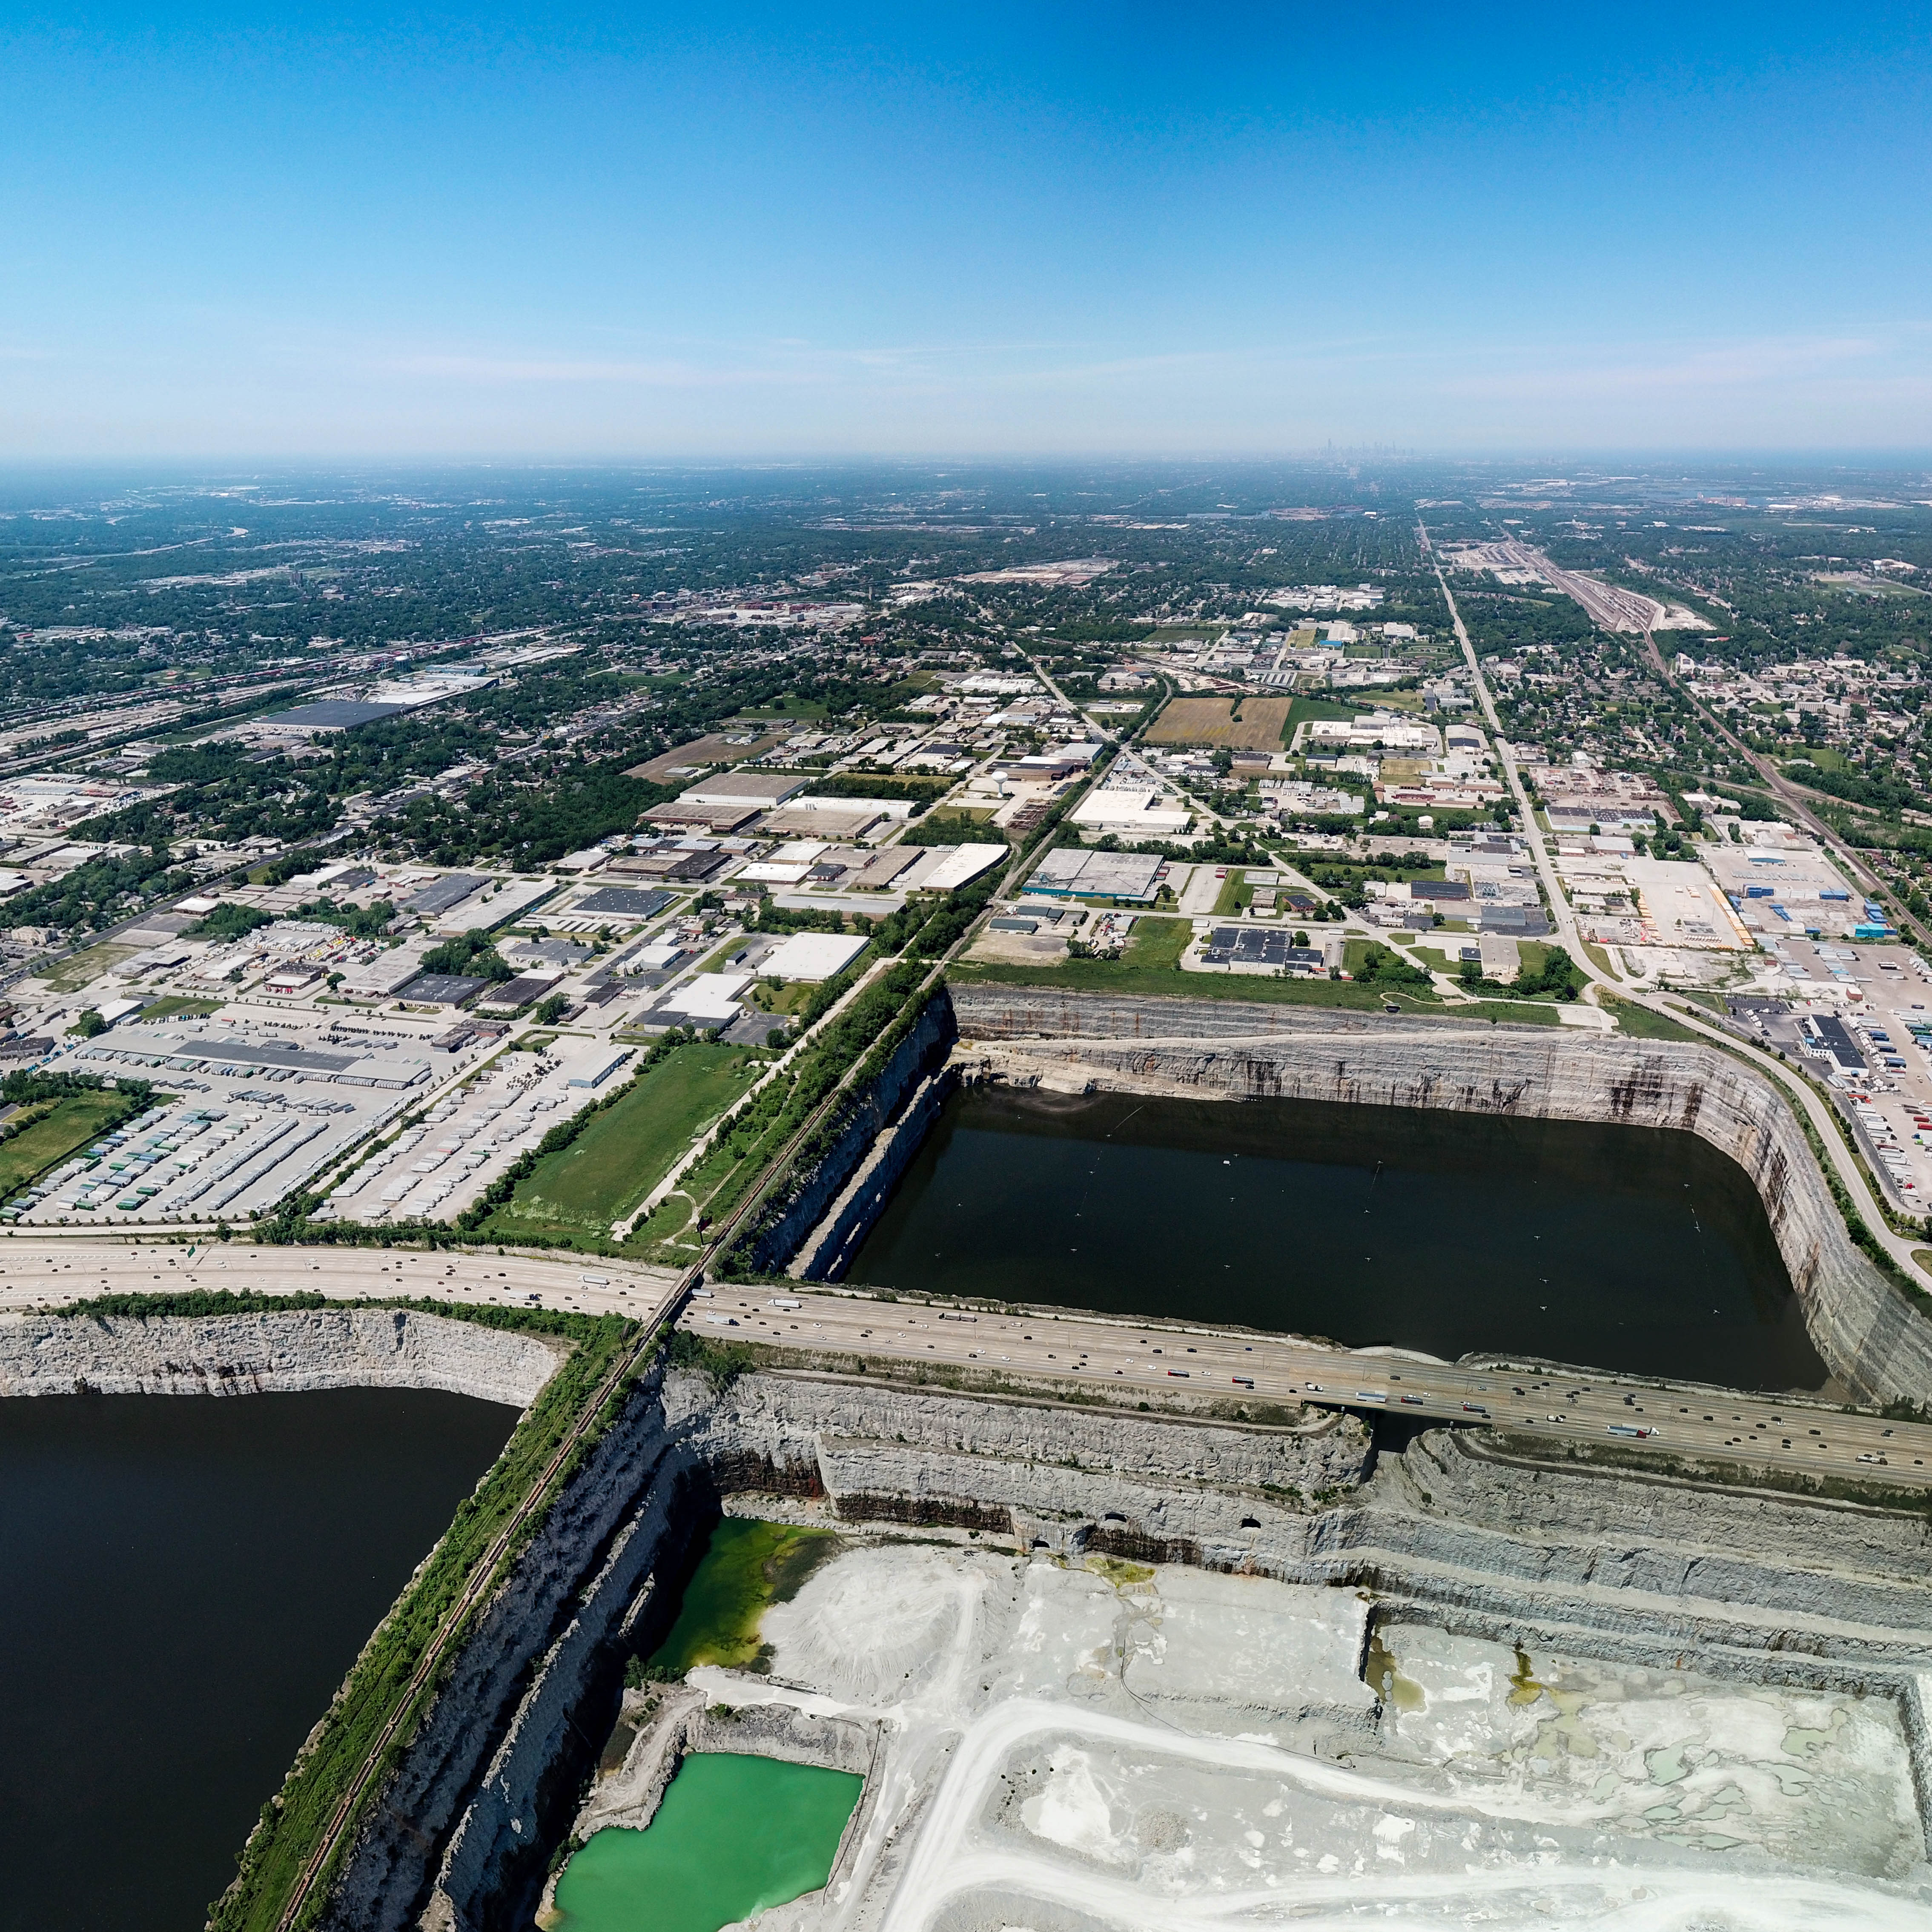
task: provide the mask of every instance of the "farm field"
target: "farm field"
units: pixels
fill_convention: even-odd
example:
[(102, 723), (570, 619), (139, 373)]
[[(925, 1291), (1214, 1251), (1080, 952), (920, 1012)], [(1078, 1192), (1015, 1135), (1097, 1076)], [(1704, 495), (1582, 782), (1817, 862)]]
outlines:
[(1192, 696), (1174, 698), (1164, 710), (1146, 736), (1150, 743), (1199, 744), (1219, 748), (1277, 752), (1282, 748), (1285, 727), (1295, 700), (1288, 697), (1233, 698), (1224, 696)]

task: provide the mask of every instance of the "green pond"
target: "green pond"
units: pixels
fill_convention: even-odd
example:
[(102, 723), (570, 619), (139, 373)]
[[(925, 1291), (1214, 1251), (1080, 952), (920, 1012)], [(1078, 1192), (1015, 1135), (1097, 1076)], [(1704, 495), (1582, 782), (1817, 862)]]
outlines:
[(646, 1830), (600, 1830), (571, 1858), (556, 1887), (556, 1901), (564, 1932), (711, 1932), (823, 1886), (863, 1784), (858, 1774), (746, 1755), (698, 1753), (686, 1756)]
[(712, 1531), (704, 1556), (682, 1594), (679, 1616), (650, 1662), (663, 1674), (676, 1678), (700, 1664), (762, 1669), (760, 1622), (770, 1604), (789, 1600), (818, 1564), (838, 1552), (839, 1541), (834, 1534), (757, 1520), (721, 1518)]

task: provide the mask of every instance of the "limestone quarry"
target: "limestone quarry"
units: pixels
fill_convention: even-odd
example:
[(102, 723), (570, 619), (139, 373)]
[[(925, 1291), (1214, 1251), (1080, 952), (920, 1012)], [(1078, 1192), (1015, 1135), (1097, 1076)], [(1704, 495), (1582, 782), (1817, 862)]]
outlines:
[[(1282, 1922), (1769, 1928), (1932, 1923), (1918, 1888), (1928, 1876), (1906, 1738), (1896, 1707), (1850, 1693), (1727, 1684), (1698, 1672), (1580, 1660), (1406, 1621), (1376, 1627), (1372, 1592), (1094, 1557), (1078, 1561), (861, 1535), (765, 1618), (769, 1676), (701, 1668), (691, 1681), (704, 1702), (743, 1716), (710, 1724), (704, 1748), (805, 1752), (873, 1738), (868, 1796), (824, 1893), (766, 1916), (784, 1927), (1160, 1927)], [(656, 1726), (642, 1732), (611, 1786), (658, 1750)], [(618, 1816), (598, 1792), (578, 1824), (586, 1833)]]
[[(332, 1879), (317, 1923), (339, 1932), (508, 1932), (556, 1922), (555, 1875), (591, 1832), (647, 1828), (684, 1755), (734, 1750), (861, 1773), (866, 1782), (825, 1887), (761, 1915), (777, 1932), (1176, 1931), (1226, 1922), (1703, 1928), (1932, 1928), (1932, 1622), (1925, 1614), (1932, 1518), (1883, 1497), (1814, 1495), (1539, 1456), (1472, 1430), (1293, 1406), (1247, 1412), (1182, 1395), (1158, 1405), (1045, 1383), (969, 1389), (902, 1362), (716, 1348), (683, 1335), (628, 1378), (437, 1676)], [(1736, 1160), (1756, 1184), (1820, 1353), (1863, 1397), (1932, 1395), (1932, 1329), (1852, 1245), (1793, 1118), (1746, 1067), (1706, 1049), (1526, 1029), (1380, 1027), (1334, 1012), (1102, 1001), (977, 987), (935, 1006), (762, 1234), (756, 1273), (835, 1277), (909, 1157), (949, 1082), (991, 1078), (1226, 1097), (1261, 1094), (1614, 1120), (1695, 1131)], [(387, 1383), (536, 1402), (561, 1357), (554, 1341), (414, 1310), (343, 1306), (200, 1319), (23, 1316), (0, 1322), (0, 1392), (230, 1393)], [(721, 1511), (830, 1532), (836, 1552), (763, 1612), (758, 1665), (644, 1684), (634, 1669), (662, 1646)]]

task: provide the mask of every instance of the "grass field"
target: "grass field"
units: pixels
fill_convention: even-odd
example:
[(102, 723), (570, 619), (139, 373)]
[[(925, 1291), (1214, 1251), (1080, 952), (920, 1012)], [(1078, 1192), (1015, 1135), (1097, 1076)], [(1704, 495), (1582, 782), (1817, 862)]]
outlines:
[(32, 1124), (0, 1144), (0, 1200), (39, 1177), (112, 1126), (117, 1126), (135, 1111), (135, 1101), (124, 1094), (105, 1089), (99, 1094), (70, 1094)]
[(1280, 751), (1283, 743), (1284, 727), (1295, 700), (1286, 698), (1236, 699), (1223, 696), (1190, 696), (1175, 698), (1168, 704), (1146, 736), (1154, 743), (1201, 744), (1233, 749)]
[(791, 982), (775, 989), (763, 981), (755, 982), (748, 994), (752, 1003), (760, 1010), (777, 1015), (794, 1016), (808, 1005), (818, 989), (815, 983), (802, 981)]
[(1142, 917), (1136, 921), (1123, 955), (1123, 964), (1128, 968), (1175, 968), (1192, 938), (1192, 921), (1184, 918)]
[[(962, 842), (984, 842), (984, 832), (998, 806), (948, 806), (934, 810), (920, 823), (922, 830), (930, 832), (944, 832)], [(994, 828), (994, 837), (1004, 836), (1004, 832)]]
[(1293, 733), (1303, 722), (1314, 720), (1336, 721), (1349, 719), (1361, 714), (1358, 708), (1334, 700), (1299, 695), (1293, 699), (1283, 725), (1284, 741), (1292, 737)]
[(1421, 1000), (1378, 986), (1322, 980), (1280, 980), (1256, 975), (1184, 974), (1174, 970), (1100, 961), (1072, 960), (1057, 967), (1012, 967), (974, 964), (954, 967), (948, 976), (964, 982), (1052, 986), (1076, 991), (1324, 1006), (1376, 1012), (1392, 1004), (1403, 1014), (1442, 1020), (1535, 1025), (1559, 1024), (1556, 1006), (1544, 1002), (1479, 1001), (1446, 1005), (1432, 992)]
[(220, 1011), (222, 1001), (179, 996), (167, 996), (143, 1008), (140, 1016), (145, 1022), (176, 1016), (206, 1016)]
[(1364, 1010), (1379, 1010), (1387, 998), (1404, 1011), (1441, 1013), (1444, 1009), (1432, 994), (1420, 1001), (1401, 993), (1384, 994), (1382, 988), (1320, 979), (1279, 979), (1253, 974), (1189, 974), (1166, 968), (1139, 965), (1122, 961), (1072, 960), (1054, 966), (962, 965), (950, 969), (950, 976), (963, 982), (1040, 986), (1118, 994), (1324, 1006)]
[(104, 942), (56, 963), (34, 976), (55, 992), (64, 994), (77, 992), (140, 949), (136, 946), (115, 942)]
[(12, 1193), (136, 1111), (133, 1099), (110, 1089), (70, 1095), (57, 1102), (49, 1113), (0, 1144), (0, 1198)]
[(1217, 896), (1214, 910), (1214, 916), (1225, 917), (1237, 915), (1252, 901), (1252, 888), (1246, 884), (1245, 868), (1230, 866)]
[(1636, 1038), (1704, 1043), (1698, 1034), (1671, 1018), (1636, 1003), (1610, 994), (1600, 994), (1604, 1008), (1613, 1015), (1623, 1033)]
[(514, 1239), (533, 1234), (607, 1235), (610, 1225), (630, 1212), (671, 1166), (700, 1128), (729, 1109), (749, 1084), (760, 1063), (741, 1048), (695, 1044), (680, 1048), (650, 1071), (628, 1094), (592, 1120), (569, 1146), (544, 1157), (480, 1231), (485, 1238)]

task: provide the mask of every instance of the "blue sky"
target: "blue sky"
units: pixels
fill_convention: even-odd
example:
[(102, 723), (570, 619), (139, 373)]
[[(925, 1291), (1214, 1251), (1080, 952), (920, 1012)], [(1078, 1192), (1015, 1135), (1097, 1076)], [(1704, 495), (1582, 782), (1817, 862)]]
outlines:
[(0, 15), (0, 458), (1290, 453), (1334, 442), (1440, 451), (1932, 449), (1932, 14), (1911, 8), (1025, 7), (536, 10), (487, 4), (460, 15), (288, 7)]

